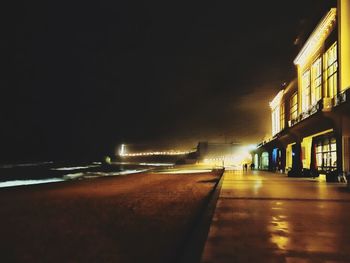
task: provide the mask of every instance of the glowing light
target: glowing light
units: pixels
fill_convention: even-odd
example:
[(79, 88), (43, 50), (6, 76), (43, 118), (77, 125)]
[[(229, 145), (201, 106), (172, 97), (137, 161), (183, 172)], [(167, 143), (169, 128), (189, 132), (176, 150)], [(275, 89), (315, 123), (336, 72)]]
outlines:
[(167, 174), (186, 174), (203, 173), (212, 172), (212, 170), (210, 169), (179, 169), (181, 170), (177, 170), (163, 171), (158, 172), (156, 173)]
[(228, 167), (236, 169), (242, 169), (242, 164), (249, 163), (251, 163), (252, 159), (250, 152), (255, 149), (256, 149), (256, 145), (245, 145), (247, 146), (243, 146), (238, 149), (233, 153), (229, 155), (217, 156), (213, 158), (207, 158), (203, 159), (203, 163), (207, 165), (220, 166)]
[(114, 162), (114, 164), (127, 165), (131, 165), (148, 166), (172, 166), (176, 164), (174, 163), (148, 163), (142, 162), (144, 163), (134, 162)]
[(245, 148), (247, 150), (251, 151), (257, 149), (257, 145), (253, 144), (249, 145), (242, 147)]
[(175, 164), (173, 163), (139, 163), (139, 165), (144, 166), (171, 166)]
[(269, 104), (271, 108), (272, 109), (273, 109), (280, 105), (284, 94), (284, 90), (281, 90)]
[[(278, 215), (280, 216), (273, 216), (269, 228), (270, 234), (271, 232), (271, 236), (270, 238), (271, 242), (275, 244), (279, 250), (286, 250), (288, 247), (290, 241), (289, 238), (289, 222), (287, 221), (287, 217), (283, 215)], [(283, 204), (275, 204), (279, 206)], [(275, 208), (281, 208), (279, 207), (272, 207)], [(280, 210), (282, 209), (277, 209)]]
[(119, 154), (120, 156), (124, 156), (126, 153), (126, 148), (125, 144), (122, 144), (120, 148)]
[(119, 153), (121, 157), (122, 156), (129, 157), (139, 156), (143, 156), (166, 155), (183, 155), (191, 153), (196, 151), (197, 150), (193, 150), (191, 151), (163, 151), (149, 152), (131, 153), (122, 153), (124, 154)]
[(335, 24), (337, 11), (336, 8), (332, 8), (326, 15), (319, 24), (313, 32), (294, 61), (295, 66), (296, 65), (303, 65), (314, 55), (317, 50), (317, 48), (327, 37), (334, 26)]

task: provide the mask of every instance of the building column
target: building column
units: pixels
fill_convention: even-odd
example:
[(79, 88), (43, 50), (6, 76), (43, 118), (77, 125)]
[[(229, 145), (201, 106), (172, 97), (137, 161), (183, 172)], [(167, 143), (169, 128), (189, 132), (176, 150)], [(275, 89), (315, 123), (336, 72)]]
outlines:
[(286, 147), (281, 147), (280, 152), (281, 150), (281, 165), (280, 169), (281, 168), (283, 173), (285, 173), (286, 165)]
[(343, 155), (342, 157), (343, 167), (343, 172), (347, 173), (347, 175), (350, 171), (350, 136), (342, 136), (342, 151)]
[(343, 139), (342, 132), (340, 131), (336, 131), (334, 135), (335, 135), (336, 140), (337, 154), (337, 171), (339, 175), (343, 170)]
[(339, 66), (340, 88), (341, 92), (345, 90), (350, 87), (350, 0), (338, 0), (338, 31), (339, 45), (338, 43), (339, 49)]
[(267, 151), (269, 155), (268, 158), (269, 160), (268, 163), (269, 161), (268, 166), (268, 170), (271, 171), (275, 171), (275, 165), (273, 161), (273, 149), (270, 149)]
[(290, 172), (289, 171), (288, 176), (302, 176), (302, 167), (303, 169), (302, 160), (301, 143), (299, 139), (292, 147), (292, 155), (293, 153), (292, 162), (292, 168)]
[(343, 116), (342, 119), (342, 132), (341, 136), (342, 144), (342, 163), (343, 165), (342, 170), (347, 173), (350, 173), (350, 116)]

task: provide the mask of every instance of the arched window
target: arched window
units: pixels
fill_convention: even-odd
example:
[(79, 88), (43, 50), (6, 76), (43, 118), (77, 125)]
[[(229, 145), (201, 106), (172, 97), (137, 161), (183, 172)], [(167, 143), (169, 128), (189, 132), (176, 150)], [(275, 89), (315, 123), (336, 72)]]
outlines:
[(259, 159), (258, 154), (255, 154), (254, 157), (254, 164), (255, 168), (259, 168)]
[(267, 170), (269, 167), (269, 153), (267, 152), (263, 152), (261, 156), (261, 168)]

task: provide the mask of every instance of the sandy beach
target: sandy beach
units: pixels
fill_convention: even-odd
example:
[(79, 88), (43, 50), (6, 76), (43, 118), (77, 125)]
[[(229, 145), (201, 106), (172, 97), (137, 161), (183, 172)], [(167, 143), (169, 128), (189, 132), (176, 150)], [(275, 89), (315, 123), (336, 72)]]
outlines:
[(180, 257), (193, 224), (205, 205), (211, 192), (221, 175), (221, 171), (190, 174), (175, 174), (147, 173), (105, 178), (31, 186), (11, 188), (4, 188), (0, 190), (0, 220), (1, 224), (0, 239), (1, 261), (6, 262), (175, 262)]

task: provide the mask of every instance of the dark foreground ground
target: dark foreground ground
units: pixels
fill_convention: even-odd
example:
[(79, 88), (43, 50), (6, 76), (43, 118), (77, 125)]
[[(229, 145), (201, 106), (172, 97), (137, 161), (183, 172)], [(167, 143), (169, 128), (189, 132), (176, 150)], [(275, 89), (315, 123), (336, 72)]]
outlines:
[(350, 262), (350, 192), (344, 184), (334, 183), (328, 183), (313, 179), (293, 178), (288, 178), (284, 175), (257, 171), (225, 171), (221, 191), (217, 204), (201, 263), (268, 262), (295, 263), (314, 262), (318, 263), (325, 262)]
[(181, 255), (198, 216), (206, 205), (210, 194), (220, 177), (220, 173), (202, 173), (200, 174), (136, 174), (123, 177), (107, 178), (24, 187), (0, 190), (0, 262), (134, 262), (176, 262)]

